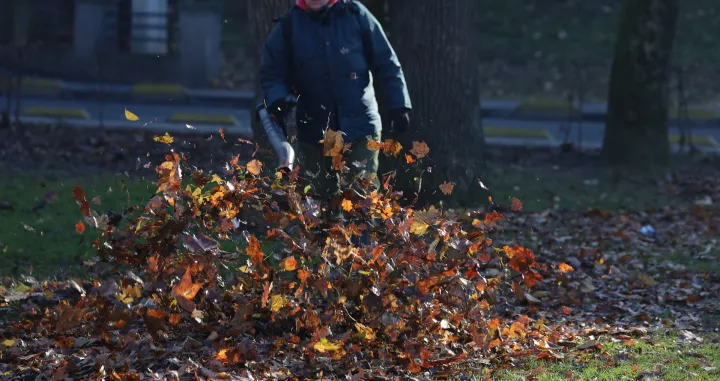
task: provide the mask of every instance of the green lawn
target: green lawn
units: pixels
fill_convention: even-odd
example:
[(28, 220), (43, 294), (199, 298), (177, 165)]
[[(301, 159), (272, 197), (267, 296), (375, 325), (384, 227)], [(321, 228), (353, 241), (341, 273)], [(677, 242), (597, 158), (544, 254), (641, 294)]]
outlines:
[[(75, 231), (75, 223), (83, 220), (77, 204), (72, 197), (73, 186), (81, 186), (85, 191), (88, 200), (98, 197), (100, 205), (93, 203), (92, 207), (99, 212), (107, 213), (111, 209), (116, 212), (120, 212), (128, 206), (146, 202), (156, 189), (149, 181), (131, 180), (123, 175), (112, 175), (108, 174), (62, 179), (57, 178), (52, 174), (18, 173), (7, 173), (0, 176), (11, 179), (6, 185), (0, 188), (0, 201), (8, 202), (12, 206), (12, 210), (0, 210), (0, 241), (2, 248), (0, 255), (3, 265), (0, 269), (0, 276), (28, 274), (31, 268), (34, 275), (45, 276), (61, 276), (79, 265), (83, 259), (94, 255), (91, 243), (99, 234), (88, 226), (83, 236)], [(40, 204), (49, 192), (55, 192), (57, 199), (36, 212), (32, 210)]]
[(658, 332), (651, 336), (625, 344), (620, 342), (609, 344), (598, 350), (588, 351), (585, 357), (558, 362), (530, 361), (519, 368), (491, 374), (489, 370), (483, 372), (484, 376), (477, 376), (476, 380), (490, 379), (507, 381), (514, 380), (525, 380), (533, 374), (537, 381), (566, 380), (593, 380), (603, 381), (655, 379), (660, 380), (720, 380), (720, 340), (717, 334), (704, 335), (701, 342), (687, 339), (677, 332), (668, 331)]

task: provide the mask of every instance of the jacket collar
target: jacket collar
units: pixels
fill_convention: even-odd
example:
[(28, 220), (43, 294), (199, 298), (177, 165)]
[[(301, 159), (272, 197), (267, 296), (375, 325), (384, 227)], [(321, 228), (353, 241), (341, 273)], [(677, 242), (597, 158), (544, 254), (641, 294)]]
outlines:
[[(296, 0), (296, 6), (301, 9), (305, 11), (310, 11), (310, 10), (307, 5), (305, 0)], [(338, 2), (338, 0), (330, 0), (327, 5), (327, 7), (328, 7)]]

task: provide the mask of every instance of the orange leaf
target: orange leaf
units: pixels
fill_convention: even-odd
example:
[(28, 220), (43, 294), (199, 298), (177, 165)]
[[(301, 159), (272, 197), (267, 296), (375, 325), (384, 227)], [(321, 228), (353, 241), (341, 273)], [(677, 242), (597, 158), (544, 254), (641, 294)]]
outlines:
[(85, 226), (82, 221), (78, 221), (75, 225), (75, 229), (77, 233), (82, 234), (85, 230)]
[(263, 261), (264, 255), (262, 251), (258, 240), (254, 235), (250, 235), (248, 245), (246, 249), (246, 253), (248, 254), (250, 258), (252, 263), (257, 265)]
[(421, 142), (413, 141), (413, 148), (409, 151), (419, 159), (426, 157), (430, 150), (428, 146), (425, 142)]
[(194, 284), (191, 277), (190, 270), (186, 269), (185, 273), (181, 281), (174, 286), (171, 292), (173, 296), (183, 298), (189, 300), (193, 299), (202, 286), (204, 284), (200, 283)]
[(86, 217), (90, 215), (90, 203), (86, 199), (84, 190), (78, 186), (73, 186), (73, 198), (80, 203), (80, 210), (82, 215)]
[(351, 201), (347, 199), (344, 199), (342, 202), (342, 208), (347, 212), (348, 212), (352, 211), (353, 207), (353, 205)]
[(574, 271), (573, 267), (563, 262), (562, 262), (558, 265), (558, 269), (562, 272), (560, 273), (570, 272)]
[(405, 154), (405, 157), (407, 164), (411, 164), (415, 162), (415, 160), (411, 155), (407, 154)]
[(219, 133), (223, 141), (225, 141), (225, 136), (224, 132), (222, 128), (220, 128), (219, 131)]
[(514, 212), (517, 212), (521, 210), (523, 206), (522, 202), (518, 199), (515, 197), (513, 197), (512, 200), (511, 210)]
[(445, 182), (439, 186), (443, 194), (448, 195), (449, 195), (453, 192), (454, 188), (454, 183), (446, 182)]
[(260, 174), (262, 170), (262, 163), (256, 159), (251, 160), (253, 161), (248, 162), (247, 167), (249, 173), (256, 176), (260, 175)]
[(487, 223), (488, 224), (493, 222), (502, 218), (502, 214), (498, 213), (497, 211), (493, 211), (493, 212), (487, 214), (485, 218), (485, 223)]
[(293, 257), (287, 257), (283, 262), (283, 269), (286, 271), (293, 271), (297, 269), (297, 260)]
[(369, 139), (368, 138), (367, 148), (371, 151), (375, 152), (381, 150), (379, 149), (383, 149), (384, 145), (382, 142), (377, 141)]
[(384, 143), (384, 145), (383, 149), (385, 154), (387, 155), (391, 155), (395, 157), (397, 157), (402, 151), (402, 145), (398, 142), (394, 140), (390, 139), (386, 139)]

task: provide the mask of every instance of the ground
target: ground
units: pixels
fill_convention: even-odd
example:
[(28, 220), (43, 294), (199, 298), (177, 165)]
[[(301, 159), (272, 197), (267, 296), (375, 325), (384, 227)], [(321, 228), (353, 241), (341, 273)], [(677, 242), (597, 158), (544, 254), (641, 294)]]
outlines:
[[(553, 269), (563, 262), (573, 268), (569, 273), (553, 275), (554, 281), (499, 305), (559, 330), (572, 329), (578, 341), (566, 344), (574, 349), (563, 356), (563, 350), (538, 337), (535, 346), (549, 355), (543, 360), (511, 360), (505, 368), (490, 367), (478, 358), (457, 365), (465, 376), (478, 379), (525, 379), (532, 376), (539, 380), (570, 379), (594, 380), (641, 379), (715, 379), (719, 378), (720, 349), (718, 338), (720, 302), (718, 228), (720, 188), (717, 157), (677, 157), (672, 169), (663, 176), (614, 172), (598, 167), (596, 154), (563, 154), (546, 150), (490, 149), (487, 183), (495, 203), (508, 219), (492, 237), (497, 246), (522, 244), (535, 252), (538, 262)], [(153, 167), (145, 168), (146, 160), (160, 157), (169, 147), (142, 136), (125, 145), (127, 152), (111, 160), (97, 161), (113, 148), (125, 144), (119, 136), (89, 133), (83, 138), (95, 143), (94, 149), (78, 154), (79, 148), (58, 142), (57, 132), (33, 130), (24, 136), (28, 142), (46, 141), (43, 155), (34, 154), (18, 144), (5, 146), (2, 179), (12, 179), (0, 189), (0, 254), (3, 264), (0, 273), (5, 279), (0, 291), (7, 298), (24, 298), (39, 287), (33, 280), (86, 279), (80, 263), (96, 254), (89, 244), (97, 234), (89, 226), (83, 235), (76, 232), (75, 224), (81, 220), (76, 202), (72, 198), (72, 186), (80, 185), (97, 210), (119, 210), (133, 204), (144, 205), (155, 191)], [(197, 159), (219, 169), (236, 147), (216, 137), (196, 139), (184, 146), (198, 145), (198, 151), (215, 151), (213, 158)], [(17, 340), (6, 332), (2, 343), (10, 351)], [(521, 212), (510, 210), (515, 197), (523, 203)], [(10, 321), (0, 322), (0, 333)], [(178, 137), (178, 144), (190, 138)], [(12, 303), (0, 309), (14, 308)]]

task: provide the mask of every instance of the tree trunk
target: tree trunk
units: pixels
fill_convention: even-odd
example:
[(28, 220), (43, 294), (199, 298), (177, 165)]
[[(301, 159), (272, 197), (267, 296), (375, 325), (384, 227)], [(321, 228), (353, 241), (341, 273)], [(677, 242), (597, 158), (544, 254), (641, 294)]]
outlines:
[(609, 91), (608, 108), (602, 154), (604, 161), (611, 165), (621, 165), (649, 167), (668, 165), (670, 151), (667, 120), (669, 96), (668, 88), (670, 69), (671, 55), (679, 10), (679, 0), (624, 0), (615, 50), (615, 55), (612, 67)]
[[(295, 2), (294, 0), (272, 0), (252, 1), (247, 1), (248, 9), (248, 22), (250, 25), (253, 51), (251, 55), (254, 65), (252, 66), (255, 74), (255, 100), (253, 105), (259, 104), (262, 100), (263, 94), (260, 83), (259, 71), (264, 45), (267, 37), (275, 24), (273, 20), (283, 17), (291, 8)], [(254, 141), (258, 143), (263, 147), (268, 147), (268, 142), (264, 130), (254, 114), (254, 105), (252, 109), (252, 128)]]
[(456, 203), (465, 204), (480, 201), (478, 181), (484, 164), (484, 142), (479, 109), (479, 58), (477, 42), (480, 28), (477, 22), (479, 18), (479, 1), (455, 0), (394, 0), (389, 3), (389, 36), (403, 66), (413, 105), (411, 121), (411, 133), (402, 142), (405, 147), (412, 147), (412, 140), (427, 142), (430, 149), (429, 156), (420, 163), (416, 176), (422, 173), (421, 202), (433, 202), (440, 198), (447, 199), (438, 188), (444, 182), (456, 183), (452, 196)]

